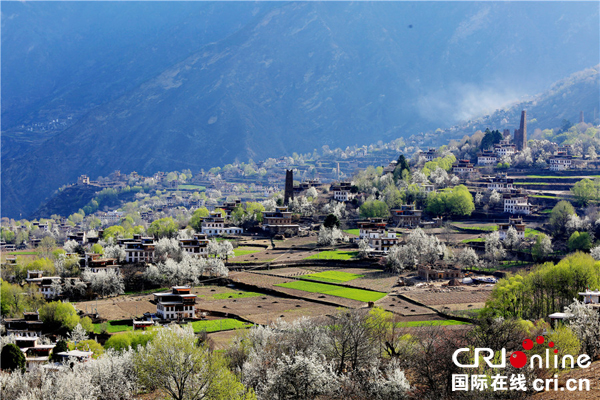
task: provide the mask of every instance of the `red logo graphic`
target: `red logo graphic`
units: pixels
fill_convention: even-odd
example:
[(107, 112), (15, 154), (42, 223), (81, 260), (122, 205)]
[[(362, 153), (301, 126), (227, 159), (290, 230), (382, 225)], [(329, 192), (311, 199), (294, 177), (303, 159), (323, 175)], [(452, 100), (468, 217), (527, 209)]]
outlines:
[[(519, 369), (524, 367), (527, 363), (527, 356), (524, 352), (520, 351), (514, 351), (509, 358), (512, 366)], [(533, 340), (529, 339), (525, 339), (522, 344), (524, 350), (531, 350), (534, 346)], [(543, 336), (538, 336), (535, 340), (537, 344), (544, 344), (545, 340)], [(555, 345), (554, 342), (549, 342), (547, 347), (554, 348)], [(554, 353), (558, 353), (558, 349), (554, 349)]]

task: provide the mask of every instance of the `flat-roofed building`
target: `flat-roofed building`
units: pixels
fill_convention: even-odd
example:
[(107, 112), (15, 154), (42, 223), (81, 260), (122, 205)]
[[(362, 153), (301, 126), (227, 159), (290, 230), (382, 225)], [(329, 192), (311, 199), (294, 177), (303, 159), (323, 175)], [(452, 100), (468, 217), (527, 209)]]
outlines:
[(57, 288), (53, 283), (61, 283), (61, 277), (57, 276), (43, 276), (43, 271), (33, 270), (28, 270), (27, 272), (28, 274), (26, 280), (27, 283), (34, 284), (39, 287), (39, 292), (47, 299), (52, 299), (60, 295), (60, 291)]
[(292, 224), (292, 212), (287, 210), (289, 209), (285, 207), (276, 207), (276, 210), (268, 212), (267, 211), (263, 212), (263, 220), (262, 229), (267, 230), (272, 233), (285, 233), (289, 229), (296, 235), (299, 231), (299, 225), (295, 224)]
[(549, 159), (550, 171), (561, 171), (571, 169), (573, 164), (573, 157), (569, 155), (561, 154), (553, 156)]
[(523, 221), (522, 217), (518, 217), (516, 218), (510, 217), (508, 223), (498, 223), (498, 231), (500, 239), (502, 240), (506, 239), (507, 234), (510, 227), (513, 227), (516, 231), (519, 238), (523, 240), (525, 239), (525, 235), (526, 225)]
[(359, 237), (357, 241), (364, 239), (366, 240), (371, 248), (377, 251), (388, 252), (392, 246), (399, 244), (399, 239), (394, 232), (387, 232), (386, 229), (387, 224), (382, 218), (373, 218), (366, 221), (358, 221), (359, 231)]
[(42, 337), (42, 328), (44, 323), (39, 318), (39, 312), (23, 312), (23, 318), (15, 318), (5, 319), (6, 329), (7, 335), (12, 335), (24, 337)]
[(464, 160), (460, 160), (453, 165), (452, 171), (454, 174), (458, 174), (462, 175), (471, 173), (475, 172), (475, 169), (473, 165), (470, 161), (471, 160), (462, 159)]
[(187, 318), (194, 318), (195, 314), (195, 307), (197, 295), (191, 293), (191, 286), (173, 286), (171, 293), (158, 292), (160, 293), (154, 293), (154, 299), (157, 306), (156, 315), (165, 320), (175, 320)]
[(486, 150), (477, 154), (477, 164), (480, 165), (496, 165), (498, 162), (498, 158), (495, 152)]
[(351, 182), (340, 182), (339, 184), (335, 184), (331, 186), (330, 190), (333, 194), (333, 198), (337, 201), (344, 202), (351, 201), (357, 195), (351, 191), (352, 186)]
[(504, 212), (512, 214), (520, 214), (527, 215), (531, 214), (532, 210), (532, 205), (528, 201), (528, 196), (524, 194), (503, 194), (504, 202)]
[(179, 243), (181, 248), (187, 253), (194, 256), (208, 256), (208, 246), (209, 240), (207, 235), (203, 234), (194, 234), (193, 238), (187, 239), (179, 239)]
[(391, 209), (390, 212), (395, 225), (399, 227), (416, 227), (420, 225), (421, 221), (422, 214), (422, 210), (417, 210), (414, 204), (410, 204), (406, 205), (401, 205), (400, 208)]
[(508, 178), (506, 174), (501, 174), (494, 177), (489, 178), (487, 185), (487, 189), (490, 191), (503, 192), (511, 192), (514, 188), (514, 179)]

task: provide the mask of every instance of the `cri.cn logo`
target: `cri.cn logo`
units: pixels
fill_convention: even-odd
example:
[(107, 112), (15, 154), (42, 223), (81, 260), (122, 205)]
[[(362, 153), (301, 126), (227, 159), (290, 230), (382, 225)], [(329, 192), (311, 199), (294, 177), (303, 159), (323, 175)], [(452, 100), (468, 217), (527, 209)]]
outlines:
[[(550, 341), (545, 352), (545, 358), (538, 354), (531, 356), (530, 363), (530, 368), (533, 369), (536, 365), (540, 368), (574, 368), (576, 363), (579, 368), (588, 368), (591, 364), (591, 360), (589, 356), (585, 354), (579, 355), (576, 360), (572, 355), (564, 355), (559, 362), (558, 350), (555, 346), (554, 342)], [(474, 348), (474, 364), (463, 364), (458, 361), (459, 354), (472, 351), (468, 348), (462, 348), (455, 351), (452, 357), (454, 364), (461, 368), (475, 368), (479, 367), (479, 360), (482, 359), (491, 368), (506, 368), (506, 348), (501, 350), (500, 364), (495, 364), (492, 362), (495, 356), (494, 350), (487, 348)], [(513, 351), (509, 357), (510, 363), (514, 368), (521, 369), (527, 365), (528, 357), (523, 351)], [(525, 339), (522, 344), (524, 350), (531, 350), (534, 346), (534, 342), (530, 339)], [(536, 343), (541, 345), (545, 343), (545, 338), (539, 335), (536, 339)], [(550, 349), (553, 349), (554, 356), (551, 358)]]

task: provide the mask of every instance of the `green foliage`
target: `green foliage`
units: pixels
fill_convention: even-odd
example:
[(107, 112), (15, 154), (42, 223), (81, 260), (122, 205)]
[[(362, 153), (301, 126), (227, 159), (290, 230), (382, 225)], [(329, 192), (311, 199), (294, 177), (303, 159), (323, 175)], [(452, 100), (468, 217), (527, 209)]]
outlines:
[(93, 253), (98, 254), (102, 254), (104, 253), (104, 249), (103, 248), (100, 244), (97, 243), (93, 245), (91, 249)]
[(202, 219), (209, 216), (210, 214), (209, 210), (205, 207), (201, 207), (194, 211), (194, 212), (190, 220), (189, 224), (196, 232), (200, 232), (201, 231), (201, 227)]
[(176, 235), (178, 228), (174, 220), (170, 217), (163, 218), (153, 221), (148, 229), (147, 233), (152, 236), (159, 238), (166, 237), (173, 237)]
[(55, 302), (46, 303), (39, 311), (40, 319), (46, 323), (51, 329), (55, 329), (63, 327), (71, 330), (81, 321), (73, 305), (69, 303)]
[(558, 202), (552, 210), (549, 220), (549, 225), (555, 237), (556, 236), (560, 236), (566, 232), (566, 225), (569, 220), (569, 216), (575, 214), (575, 210), (569, 201), (562, 201)]
[(332, 228), (334, 227), (339, 228), (340, 226), (340, 222), (337, 216), (333, 214), (330, 214), (326, 216), (326, 217), (323, 224), (325, 228)]
[(94, 325), (89, 317), (83, 317), (85, 318), (81, 318), (79, 322), (83, 329), (85, 329), (88, 334), (93, 332), (94, 330)]
[(569, 251), (585, 250), (589, 250), (592, 245), (592, 241), (589, 233), (585, 232), (581, 232), (575, 231), (568, 240), (567, 244)]
[(113, 335), (109, 339), (105, 344), (105, 349), (111, 349), (119, 351), (126, 350), (130, 347), (137, 350), (138, 345), (144, 346), (156, 336), (156, 329), (149, 329), (145, 330), (130, 331)]
[(540, 265), (527, 275), (515, 275), (500, 280), (494, 288), (484, 310), (485, 314), (501, 316), (505, 318), (514, 317), (530, 319), (546, 318), (550, 314), (556, 312), (562, 312), (565, 306), (570, 305), (574, 298), (578, 298), (578, 292), (582, 291), (589, 287), (596, 288), (600, 282), (600, 262), (595, 261), (589, 254), (578, 252), (566, 257), (557, 264), (547, 263)]
[(68, 343), (64, 340), (59, 340), (53, 350), (51, 356), (51, 360), (55, 362), (59, 362), (62, 358), (57, 354), (63, 352), (64, 352), (69, 350), (68, 345)]
[(409, 179), (410, 169), (408, 161), (407, 161), (405, 156), (402, 153), (397, 160), (397, 164), (393, 172), (394, 179), (396, 182), (400, 179), (406, 180), (408, 181)]
[(134, 363), (139, 382), (147, 388), (158, 388), (172, 399), (181, 400), (204, 398), (218, 400), (256, 399), (253, 393), (247, 391), (237, 378), (228, 368), (224, 359), (204, 346), (197, 343), (197, 339), (191, 330), (174, 327), (160, 329), (152, 341), (138, 351), (134, 357)]
[(119, 237), (124, 237), (125, 233), (125, 229), (121, 226), (119, 225), (115, 225), (109, 227), (104, 230), (103, 234), (103, 238), (107, 241), (109, 237), (115, 239)]
[(256, 221), (261, 222), (263, 221), (263, 213), (265, 210), (264, 206), (261, 203), (257, 202), (246, 202), (245, 205), (245, 211), (247, 215), (254, 215), (256, 220)]
[(345, 298), (356, 300), (364, 302), (376, 301), (386, 296), (386, 293), (372, 291), (359, 289), (349, 288), (321, 283), (304, 281), (295, 281), (291, 282), (274, 285), (277, 286), (299, 290), (314, 293), (320, 293)]
[(596, 202), (600, 200), (600, 179), (596, 178), (597, 179), (591, 180), (586, 178), (574, 184), (570, 190), (579, 206), (585, 206), (591, 201), (596, 201)]
[(464, 185), (460, 185), (455, 187), (450, 191), (435, 192), (428, 197), (426, 211), (430, 214), (438, 216), (448, 215), (467, 216), (473, 212), (475, 208), (472, 195)]
[(0, 363), (2, 370), (7, 371), (11, 371), (20, 370), (25, 373), (26, 361), (25, 356), (19, 347), (14, 344), (10, 343), (5, 345), (2, 349), (0, 356)]
[(8, 243), (13, 243), (15, 242), (16, 234), (12, 231), (3, 227), (1, 228), (0, 229), (0, 238)]
[[(561, 360), (566, 355), (571, 355), (576, 360), (580, 353), (581, 344), (576, 334), (568, 327), (561, 324), (550, 331), (547, 338), (548, 340), (558, 344), (556, 348), (558, 351), (558, 359)], [(565, 363), (566, 369), (569, 369), (570, 365), (569, 363)], [(545, 348), (543, 350), (545, 353)]]
[(89, 339), (89, 340), (82, 341), (72, 346), (72, 350), (89, 351), (93, 352), (92, 358), (96, 359), (104, 353), (104, 348), (99, 343), (94, 340)]
[(499, 143), (502, 139), (502, 134), (497, 130), (491, 131), (488, 129), (490, 128), (486, 129), (485, 134), (481, 142), (481, 149), (483, 150), (492, 149), (495, 144)]
[(22, 317), (22, 311), (34, 311), (46, 304), (44, 297), (38, 291), (38, 287), (34, 285), (30, 285), (23, 287), (1, 280), (0, 299), (1, 311), (2, 317)]
[(44, 275), (54, 275), (56, 272), (54, 264), (52, 260), (48, 258), (40, 258), (31, 262), (26, 265), (25, 270), (39, 270), (44, 272)]
[(377, 200), (371, 200), (373, 201), (368, 201), (364, 203), (360, 206), (360, 218), (386, 218), (390, 216), (389, 209), (387, 204), (381, 201)]

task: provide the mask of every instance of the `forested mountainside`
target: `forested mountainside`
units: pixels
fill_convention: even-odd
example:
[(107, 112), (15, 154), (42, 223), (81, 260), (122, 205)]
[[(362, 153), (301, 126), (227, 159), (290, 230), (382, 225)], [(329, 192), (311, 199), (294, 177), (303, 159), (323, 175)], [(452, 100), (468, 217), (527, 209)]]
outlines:
[[(215, 3), (179, 5), (177, 10), (145, 3), (141, 12), (134, 3), (121, 6), (117, 3), (85, 10), (85, 18), (79, 18), (85, 5), (60, 4), (58, 10), (47, 4), (2, 4), (3, 56), (2, 75), (13, 83), (2, 87), (2, 134), (2, 215), (13, 216), (32, 211), (57, 188), (84, 173), (93, 178), (117, 170), (149, 174), (155, 171), (208, 168), (236, 160), (258, 159), (308, 151), (327, 145), (334, 147), (392, 139), (452, 125), (458, 121), (487, 113), (520, 96), (539, 92), (558, 79), (598, 63), (598, 5), (594, 3), (523, 3), (516, 6), (511, 3), (307, 3)], [(101, 40), (90, 40), (99, 28)], [(156, 15), (165, 12), (164, 20)]]

